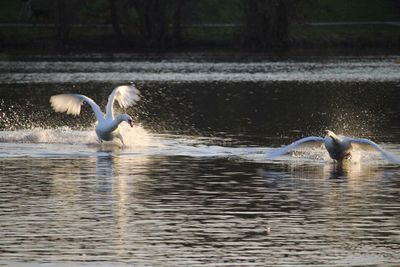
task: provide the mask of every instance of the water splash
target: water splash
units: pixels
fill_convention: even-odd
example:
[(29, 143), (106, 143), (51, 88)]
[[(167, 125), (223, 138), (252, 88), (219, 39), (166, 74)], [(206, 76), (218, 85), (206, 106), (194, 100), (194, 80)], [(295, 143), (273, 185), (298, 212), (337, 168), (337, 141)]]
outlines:
[[(169, 156), (180, 156), (200, 158), (224, 158), (233, 160), (263, 163), (284, 163), (328, 164), (333, 162), (324, 148), (309, 148), (293, 149), (276, 159), (272, 159), (267, 156), (276, 149), (269, 147), (223, 146), (215, 145), (215, 138), (210, 138), (190, 136), (179, 136), (163, 134), (152, 134), (139, 125), (132, 128), (127, 125), (121, 124), (121, 133), (124, 137), (125, 146), (121, 147), (119, 140), (100, 144), (93, 129), (75, 130), (65, 126), (51, 129), (40, 128), (0, 131), (0, 142), (4, 156), (22, 155), (43, 156), (49, 155), (80, 156), (95, 155), (100, 151), (119, 151), (118, 153), (125, 156), (144, 155)], [(387, 164), (380, 154), (373, 151), (363, 151), (356, 148), (353, 153), (352, 163), (360, 163), (370, 165)], [(399, 150), (397, 146), (391, 148), (385, 145), (389, 152)]]
[(332, 129), (336, 132), (342, 135), (349, 136), (357, 136), (364, 137), (368, 138), (376, 135), (379, 123), (385, 120), (385, 115), (379, 112), (375, 112), (368, 110), (362, 110), (360, 111), (354, 108), (344, 110), (337, 106), (332, 111), (330, 126), (329, 124), (327, 127), (328, 129)]
[(32, 107), (30, 103), (23, 103), (26, 105), (22, 106), (15, 104), (5, 103), (4, 99), (0, 99), (0, 129), (14, 130), (19, 129), (26, 129), (36, 127), (40, 127), (42, 123), (34, 123), (31, 117), (32, 113), (26, 112), (24, 111), (31, 109)]
[[(280, 163), (285, 162), (293, 163), (294, 162), (302, 162), (306, 163), (313, 162), (317, 164), (324, 164), (328, 163), (333, 162), (325, 148), (300, 147), (296, 149), (291, 149), (286, 153), (279, 156), (275, 159), (268, 156), (266, 157), (267, 161)], [(391, 159), (374, 150), (364, 150), (356, 146), (353, 146), (351, 162), (351, 164), (356, 164), (373, 165), (380, 164), (393, 163), (398, 164), (400, 157), (394, 154)], [(393, 151), (398, 150), (398, 148), (393, 149), (389, 147), (384, 146), (385, 150), (389, 151), (391, 156)], [(273, 154), (278, 150), (274, 149), (269, 155)]]
[(139, 148), (147, 147), (152, 146), (161, 146), (161, 144), (154, 139), (151, 134), (140, 125), (138, 126), (131, 127), (125, 123), (121, 123), (123, 124), (120, 124), (120, 130), (124, 140), (126, 146), (132, 148), (132, 147)]
[[(66, 126), (50, 129), (40, 128), (0, 131), (0, 142), (7, 143), (37, 143), (54, 144), (77, 145), (98, 145), (97, 137), (93, 129), (79, 130), (74, 130)], [(141, 126), (134, 126), (133, 128), (121, 125), (121, 132), (125, 139), (125, 144), (129, 147), (143, 147), (154, 144), (151, 139), (151, 135)], [(114, 145), (119, 145), (121, 144), (114, 143)]]
[(83, 131), (73, 130), (68, 127), (61, 127), (52, 129), (38, 128), (18, 130), (9, 130), (0, 132), (0, 142), (7, 143), (37, 143), (60, 144), (79, 144), (83, 145), (92, 144), (95, 142), (95, 133), (92, 131)]

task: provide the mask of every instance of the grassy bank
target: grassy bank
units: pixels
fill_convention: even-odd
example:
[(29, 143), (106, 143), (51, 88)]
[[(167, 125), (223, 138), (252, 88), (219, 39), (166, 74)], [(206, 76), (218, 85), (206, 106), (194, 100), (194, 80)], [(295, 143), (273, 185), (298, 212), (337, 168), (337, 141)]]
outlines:
[[(400, 27), (385, 25), (312, 26), (305, 24), (295, 25), (290, 35), (288, 46), (293, 48), (304, 47), (343, 47), (366, 48), (400, 48)], [(44, 28), (28, 27), (4, 27), (0, 29), (0, 50), (3, 52), (17, 52), (21, 50), (36, 52), (56, 52), (55, 35), (55, 29), (51, 27)], [(90, 51), (109, 52), (128, 52), (131, 50), (140, 50), (139, 47), (129, 46), (118, 41), (111, 27), (97, 28), (76, 27), (72, 29), (68, 43), (67, 50), (81, 52)], [(202, 49), (213, 48), (235, 50), (246, 50), (241, 46), (240, 31), (232, 27), (198, 28), (188, 29), (184, 31), (182, 46), (174, 49)]]

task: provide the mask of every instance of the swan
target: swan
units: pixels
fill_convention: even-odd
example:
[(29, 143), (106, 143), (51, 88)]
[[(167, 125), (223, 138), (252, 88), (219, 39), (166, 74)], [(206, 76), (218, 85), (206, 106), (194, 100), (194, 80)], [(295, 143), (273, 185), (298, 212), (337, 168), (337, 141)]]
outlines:
[(270, 160), (288, 153), (290, 151), (299, 147), (304, 146), (325, 147), (331, 158), (337, 162), (341, 163), (346, 160), (350, 160), (352, 157), (352, 153), (354, 148), (359, 148), (363, 150), (372, 150), (380, 152), (383, 157), (390, 162), (400, 164), (400, 159), (383, 150), (379, 145), (368, 139), (362, 138), (355, 138), (343, 136), (339, 136), (329, 130), (325, 130), (325, 137), (312, 136), (303, 138), (294, 142), (291, 144), (280, 148), (272, 152), (269, 156)]
[(123, 138), (120, 132), (120, 123), (124, 121), (128, 123), (133, 128), (133, 119), (127, 114), (120, 114), (114, 117), (113, 105), (116, 99), (121, 108), (126, 108), (134, 104), (140, 99), (139, 94), (139, 90), (132, 84), (130, 85), (124, 85), (116, 87), (109, 96), (105, 114), (103, 114), (99, 106), (90, 98), (84, 95), (76, 94), (60, 94), (51, 96), (50, 101), (52, 108), (57, 112), (64, 112), (76, 116), (80, 114), (81, 106), (86, 103), (90, 105), (94, 113), (97, 120), (97, 123), (95, 131), (97, 135), (99, 142), (110, 141), (116, 138), (120, 140), (123, 146), (125, 144)]

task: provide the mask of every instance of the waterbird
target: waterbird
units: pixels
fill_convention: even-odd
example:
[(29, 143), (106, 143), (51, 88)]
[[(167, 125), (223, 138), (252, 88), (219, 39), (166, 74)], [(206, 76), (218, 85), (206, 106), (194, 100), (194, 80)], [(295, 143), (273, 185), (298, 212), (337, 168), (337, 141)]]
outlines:
[(400, 164), (400, 159), (383, 150), (381, 147), (374, 142), (368, 139), (362, 138), (354, 138), (345, 136), (337, 135), (333, 132), (329, 130), (325, 130), (325, 137), (320, 137), (314, 136), (306, 137), (296, 141), (289, 145), (280, 148), (272, 152), (269, 156), (270, 160), (275, 158), (286, 154), (290, 151), (303, 146), (317, 146), (322, 147), (323, 144), (329, 155), (335, 162), (341, 163), (346, 160), (351, 160), (354, 149), (357, 148), (364, 150), (371, 150), (380, 152), (383, 157), (387, 160), (393, 163)]
[(84, 95), (78, 94), (60, 94), (51, 96), (50, 101), (52, 108), (57, 112), (64, 112), (76, 116), (80, 115), (81, 107), (85, 103), (91, 106), (97, 120), (97, 124), (95, 129), (99, 142), (110, 141), (116, 138), (120, 140), (123, 146), (125, 144), (122, 136), (120, 132), (120, 123), (124, 121), (128, 123), (133, 128), (133, 119), (127, 114), (119, 114), (114, 117), (113, 105), (116, 99), (121, 108), (126, 108), (134, 104), (140, 100), (139, 91), (133, 84), (129, 85), (124, 85), (116, 87), (109, 96), (105, 114), (101, 111), (100, 107), (90, 98)]

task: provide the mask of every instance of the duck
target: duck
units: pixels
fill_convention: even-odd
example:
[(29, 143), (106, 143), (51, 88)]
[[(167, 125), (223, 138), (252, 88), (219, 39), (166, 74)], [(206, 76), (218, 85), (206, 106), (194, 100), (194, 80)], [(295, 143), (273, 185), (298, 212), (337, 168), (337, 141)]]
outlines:
[(364, 150), (371, 150), (379, 152), (386, 160), (393, 163), (400, 164), (400, 159), (393, 155), (383, 150), (379, 145), (372, 141), (368, 139), (362, 138), (356, 138), (339, 135), (330, 130), (325, 130), (325, 137), (311, 136), (303, 138), (292, 143), (288, 145), (277, 149), (270, 153), (269, 158), (274, 159), (278, 157), (286, 154), (290, 151), (300, 147), (305, 146), (324, 147), (328, 153), (330, 157), (335, 162), (342, 163), (351, 160), (353, 153), (356, 148)]
[(108, 101), (106, 107), (106, 113), (104, 114), (98, 104), (90, 98), (84, 95), (78, 94), (61, 94), (50, 96), (50, 103), (54, 111), (62, 113), (66, 113), (77, 117), (80, 113), (82, 105), (87, 104), (91, 107), (95, 115), (97, 122), (95, 130), (98, 140), (101, 144), (104, 141), (111, 141), (115, 139), (119, 140), (124, 147), (125, 143), (120, 131), (120, 125), (122, 122), (126, 122), (132, 127), (134, 126), (132, 117), (127, 114), (119, 114), (115, 116), (113, 107), (116, 100), (121, 108), (126, 108), (135, 104), (140, 100), (140, 93), (133, 83), (129, 85), (122, 85), (115, 88), (108, 97)]

